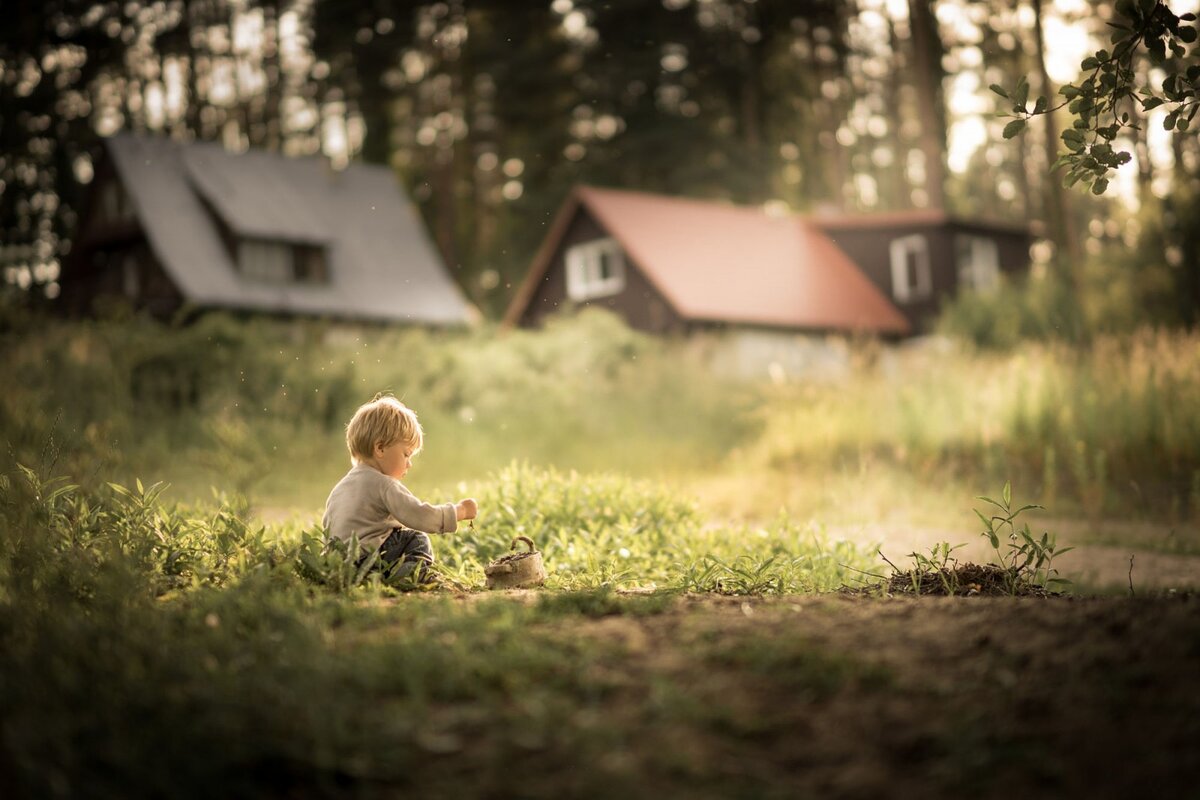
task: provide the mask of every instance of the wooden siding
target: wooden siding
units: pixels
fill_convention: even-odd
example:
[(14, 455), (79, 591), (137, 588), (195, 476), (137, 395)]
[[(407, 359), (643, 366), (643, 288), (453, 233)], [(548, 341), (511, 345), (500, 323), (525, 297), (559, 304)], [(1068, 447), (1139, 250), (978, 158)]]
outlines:
[(573, 246), (609, 236), (607, 232), (582, 205), (570, 223), (550, 261), (546, 274), (534, 292), (520, 320), (520, 325), (531, 326), (541, 325), (549, 315), (568, 308), (597, 307), (611, 310), (623, 317), (629, 326), (635, 329), (653, 333), (679, 332), (685, 330), (687, 326), (661, 294), (648, 280), (629, 255), (625, 253), (625, 287), (616, 294), (579, 303), (570, 299), (567, 294), (565, 254)]
[[(989, 238), (996, 242), (1001, 273), (1016, 273), (1028, 268), (1031, 237), (1025, 234), (966, 223), (954, 222), (948, 224), (870, 228), (847, 228), (831, 227), (823, 229), (906, 316), (916, 331), (927, 330), (946, 299), (954, 296), (959, 291), (956, 237), (959, 233)], [(931, 293), (927, 298), (909, 302), (901, 302), (896, 298), (892, 282), (890, 245), (893, 240), (913, 235), (923, 235), (928, 243), (931, 278)]]
[[(115, 221), (105, 219), (101, 211), (99, 199), (109, 186), (120, 181), (108, 158), (101, 161), (85, 204), (77, 239), (64, 263), (61, 306), (68, 314), (90, 314), (99, 306), (115, 302), (124, 303), (160, 318), (169, 318), (181, 308), (184, 301), (181, 293), (152, 252), (137, 217)], [(126, 262), (133, 274), (126, 276)]]

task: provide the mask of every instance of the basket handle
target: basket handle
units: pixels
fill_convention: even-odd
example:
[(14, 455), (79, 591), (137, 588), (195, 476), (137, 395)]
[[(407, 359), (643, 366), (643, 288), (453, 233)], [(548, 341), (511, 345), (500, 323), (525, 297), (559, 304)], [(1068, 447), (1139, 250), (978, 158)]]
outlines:
[(511, 551), (517, 549), (518, 542), (524, 542), (528, 547), (528, 552), (531, 554), (537, 552), (533, 542), (529, 537), (523, 536), (518, 536), (512, 540), (510, 547)]

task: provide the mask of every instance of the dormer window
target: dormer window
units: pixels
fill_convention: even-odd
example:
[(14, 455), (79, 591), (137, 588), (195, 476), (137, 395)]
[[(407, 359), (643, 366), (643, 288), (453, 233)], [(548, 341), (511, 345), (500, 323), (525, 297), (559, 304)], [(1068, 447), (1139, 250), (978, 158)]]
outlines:
[(625, 285), (625, 261), (620, 245), (612, 237), (583, 243), (570, 248), (566, 253), (567, 292), (570, 299), (579, 302), (616, 294), (623, 290)]
[(931, 267), (927, 239), (921, 235), (912, 235), (893, 240), (890, 245), (891, 270), (893, 294), (897, 301), (904, 303), (913, 302), (927, 298), (932, 293)]
[(254, 281), (277, 284), (326, 284), (329, 278), (324, 248), (318, 246), (266, 240), (244, 239), (238, 242), (237, 260), (238, 267), (243, 276)]

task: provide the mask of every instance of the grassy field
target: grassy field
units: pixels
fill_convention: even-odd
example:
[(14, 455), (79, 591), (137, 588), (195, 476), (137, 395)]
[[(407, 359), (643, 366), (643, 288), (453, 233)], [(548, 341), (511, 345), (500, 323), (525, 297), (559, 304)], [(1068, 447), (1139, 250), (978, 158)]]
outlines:
[[(190, 508), (163, 503), (156, 487), (111, 487), (96, 494), (24, 473), (0, 484), (0, 624), (1, 774), (8, 797), (388, 797), (416, 791), (428, 796), (737, 797), (985, 796), (1122, 796), (1148, 784), (1167, 797), (1187, 794), (1200, 776), (1194, 677), (1200, 665), (1200, 622), (1194, 594), (1174, 593), (1141, 599), (899, 598), (869, 586), (857, 596), (831, 590), (870, 582), (870, 554), (783, 521), (760, 531), (708, 529), (691, 506), (652, 485), (520, 468), (501, 473), (480, 498), (502, 512), (484, 535), (442, 538), (443, 587), (425, 592), (401, 592), (322, 546), (314, 530), (248, 523), (245, 506)], [(553, 575), (546, 588), (495, 594), (480, 591), (481, 563), (503, 552), (515, 532), (537, 537)], [(1094, 767), (1117, 762), (1137, 765), (1114, 776)]]
[[(179, 330), (141, 322), (5, 324), (0, 358), (10, 383), (0, 400), (6, 459), (0, 492), (0, 791), (11, 797), (226, 797), (557, 796), (606, 797), (1125, 796), (1148, 786), (1161, 796), (1183, 796), (1200, 782), (1194, 677), (1200, 670), (1197, 468), (1200, 457), (1200, 349), (1195, 336), (1152, 332), (1079, 350), (1032, 346), (1015, 353), (979, 353), (958, 346), (885, 349), (861, 343), (854, 371), (839, 383), (733, 381), (716, 378), (684, 343), (646, 340), (603, 315), (582, 315), (539, 333), (368, 331), (207, 318)], [(347, 467), (341, 428), (357, 403), (389, 388), (420, 412), (428, 438), (409, 485), (434, 501), (472, 494), (482, 507), (477, 526), (436, 540), (441, 587), (419, 593), (388, 585), (324, 543), (317, 522), (326, 491)], [(1015, 557), (1004, 534), (992, 550), (975, 513), (1011, 481), (1013, 509), (1031, 501), (1034, 541), (1048, 525), (1077, 550), (1052, 562), (1077, 580), (1066, 597), (900, 597), (880, 585), (892, 572), (878, 546), (904, 571), (937, 561), (939, 544), (970, 543), (952, 557), (981, 561)], [(483, 591), (483, 566), (523, 534), (537, 541), (551, 573), (545, 588), (500, 594)], [(1093, 580), (1072, 559), (1099, 564)], [(1133, 763), (1117, 775), (1098, 766)]]
[[(1047, 507), (1031, 516), (1036, 527), (1061, 531), (1073, 544), (1122, 549), (1148, 566), (1159, 555), (1200, 554), (1200, 338), (1195, 334), (1148, 330), (1122, 338), (1100, 338), (1085, 349), (1033, 343), (1011, 352), (984, 352), (943, 340), (887, 349), (870, 342), (849, 343), (846, 375), (838, 380), (735, 380), (712, 373), (697, 347), (636, 335), (610, 316), (594, 313), (559, 320), (546, 331), (429, 332), (235, 320), (215, 315), (178, 329), (136, 320), (101, 322), (12, 321), (1, 327), (0, 368), (15, 379), (0, 401), (6, 473), (25, 463), (44, 475), (64, 474), (91, 490), (108, 482), (166, 482), (168, 500), (211, 503), (215, 495), (243, 498), (262, 521), (318, 521), (326, 494), (348, 466), (341, 429), (357, 405), (381, 390), (391, 390), (419, 411), (428, 442), (408, 480), (417, 494), (435, 501), (469, 494), (513, 463), (584, 473), (603, 472), (654, 482), (696, 503), (706, 522), (764, 527), (783, 515), (859, 544), (890, 543), (893, 555), (946, 540), (953, 544), (977, 542), (976, 495), (995, 493), (1008, 481), (1020, 500)], [(1115, 582), (1111, 564), (1098, 582)]]

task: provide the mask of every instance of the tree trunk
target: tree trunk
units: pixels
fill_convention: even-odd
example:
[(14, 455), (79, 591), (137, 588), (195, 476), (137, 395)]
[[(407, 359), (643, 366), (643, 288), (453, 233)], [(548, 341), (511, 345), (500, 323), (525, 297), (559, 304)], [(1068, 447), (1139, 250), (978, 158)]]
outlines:
[(900, 99), (905, 77), (905, 71), (903, 63), (903, 44), (898, 35), (891, 15), (887, 15), (889, 44), (892, 61), (885, 97), (887, 112), (891, 121), (891, 146), (894, 158), (888, 179), (885, 207), (894, 210), (902, 210), (910, 207), (912, 203), (912, 186), (909, 184), (904, 155), (909, 150), (908, 145), (901, 137), (905, 112)]
[(915, 76), (921, 127), (921, 149), (925, 156), (926, 190), (931, 208), (942, 210), (945, 206), (945, 192), (946, 174), (945, 159), (946, 125), (941, 91), (942, 67), (940, 62), (942, 46), (933, 9), (933, 0), (908, 0), (913, 52), (913, 67)]
[[(1153, 166), (1150, 155), (1147, 127), (1149, 121), (1139, 102), (1129, 102), (1129, 112), (1136, 127), (1133, 132), (1134, 140), (1134, 152), (1137, 160), (1138, 178), (1138, 194), (1140, 203), (1143, 207), (1154, 200), (1152, 191), (1153, 177)], [(1148, 66), (1142, 58), (1135, 64), (1136, 78), (1139, 85), (1149, 85)]]
[[(1064, 187), (1058, 174), (1049, 171), (1049, 167), (1057, 160), (1059, 133), (1052, 111), (1044, 114), (1047, 169), (1045, 180), (1046, 194), (1047, 221), (1051, 236), (1060, 257), (1066, 259), (1068, 272), (1078, 286), (1081, 266), (1081, 255), (1080, 244)], [(1031, 0), (1035, 19), (1034, 31), (1035, 35), (1037, 66), (1042, 92), (1052, 104), (1057, 94), (1046, 69), (1042, 0)]]

